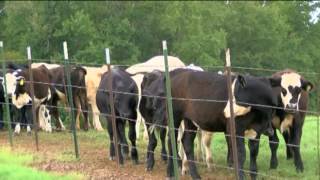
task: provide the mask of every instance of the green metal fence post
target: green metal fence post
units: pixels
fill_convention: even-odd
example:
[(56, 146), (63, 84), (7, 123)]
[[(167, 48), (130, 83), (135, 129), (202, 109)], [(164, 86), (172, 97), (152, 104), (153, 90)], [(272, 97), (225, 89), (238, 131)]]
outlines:
[(77, 160), (79, 157), (79, 151), (77, 135), (76, 128), (74, 110), (73, 98), (72, 89), (74, 87), (72, 87), (70, 75), (70, 65), (68, 60), (68, 56), (67, 43), (66, 41), (63, 42), (64, 56), (64, 74), (66, 75), (67, 79), (67, 89), (68, 99), (71, 110), (71, 118), (73, 137), (75, 149), (75, 153)]
[(178, 167), (177, 150), (176, 144), (175, 131), (173, 113), (172, 101), (171, 90), (171, 82), (169, 73), (168, 60), (168, 53), (166, 41), (163, 41), (163, 51), (165, 66), (166, 87), (166, 94), (167, 104), (169, 115), (169, 130), (172, 149), (174, 171), (174, 175), (175, 179), (179, 179)]
[(9, 134), (9, 140), (11, 148), (13, 148), (13, 143), (11, 122), (10, 111), (9, 105), (9, 101), (7, 93), (7, 82), (5, 74), (6, 74), (6, 64), (3, 53), (3, 43), (4, 42), (0, 41), (0, 58), (2, 62), (2, 69), (4, 77), (3, 79), (4, 93), (5, 98), (6, 116), (7, 122)]

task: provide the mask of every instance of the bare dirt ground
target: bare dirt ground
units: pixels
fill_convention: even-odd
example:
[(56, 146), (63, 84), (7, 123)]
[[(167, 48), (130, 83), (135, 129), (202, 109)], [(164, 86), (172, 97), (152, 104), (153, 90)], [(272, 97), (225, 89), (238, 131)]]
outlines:
[[(80, 159), (76, 160), (74, 153), (74, 145), (72, 139), (72, 134), (69, 132), (55, 132), (51, 134), (39, 132), (39, 152), (36, 151), (34, 134), (31, 136), (27, 136), (25, 132), (18, 136), (14, 136), (13, 141), (13, 150), (19, 152), (31, 154), (34, 156), (34, 160), (31, 166), (40, 170), (51, 172), (55, 172), (63, 174), (72, 172), (83, 175), (84, 179), (122, 179), (126, 180), (137, 179), (156, 179), (158, 180), (166, 178), (166, 164), (160, 158), (159, 152), (155, 154), (156, 162), (153, 172), (146, 172), (145, 168), (146, 142), (138, 141), (139, 161), (139, 165), (133, 165), (130, 159), (126, 159), (124, 166), (118, 167), (115, 161), (109, 160), (108, 143), (108, 139), (105, 131), (99, 133), (92, 130), (89, 132), (80, 132), (78, 133), (80, 153)], [(233, 179), (232, 171), (224, 170), (208, 170), (205, 168), (199, 168), (202, 179)], [(9, 146), (8, 139), (8, 131), (0, 131), (0, 147)], [(181, 176), (181, 179), (192, 179), (188, 176)]]

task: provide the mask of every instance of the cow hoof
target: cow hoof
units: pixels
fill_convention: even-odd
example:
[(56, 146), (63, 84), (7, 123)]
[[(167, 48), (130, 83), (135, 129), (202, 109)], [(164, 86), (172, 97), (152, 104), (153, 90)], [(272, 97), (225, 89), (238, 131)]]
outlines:
[(271, 162), (270, 165), (270, 169), (277, 169), (278, 163), (279, 162)]
[(298, 165), (300, 166), (296, 166), (296, 172), (299, 173), (303, 173), (304, 170), (303, 165)]
[(112, 156), (108, 158), (110, 159), (108, 160), (114, 161), (115, 157), (114, 156)]

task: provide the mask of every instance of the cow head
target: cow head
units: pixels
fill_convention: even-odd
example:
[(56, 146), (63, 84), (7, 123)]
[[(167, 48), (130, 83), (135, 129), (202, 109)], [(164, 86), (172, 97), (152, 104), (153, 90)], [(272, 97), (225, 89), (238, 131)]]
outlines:
[(29, 103), (31, 101), (31, 97), (28, 95), (26, 85), (26, 81), (25, 77), (21, 75), (21, 71), (20, 69), (13, 72), (5, 74), (6, 80), (7, 94), (10, 96), (12, 96), (12, 101), (15, 106), (20, 109), (21, 108), (25, 105)]
[(163, 98), (165, 95), (165, 77), (163, 72), (156, 70), (153, 71), (145, 75), (141, 84), (142, 97), (145, 101), (145, 106), (148, 110), (153, 112), (153, 121), (159, 123), (163, 122), (163, 121), (165, 117), (165, 107), (166, 109), (165, 103), (165, 99)]
[(281, 89), (280, 95), (283, 106), (288, 113), (293, 113), (298, 110), (299, 110), (299, 106), (298, 106), (302, 90), (309, 92), (313, 89), (313, 84), (303, 78), (298, 74), (294, 72), (286, 72), (288, 73), (284, 73), (279, 77), (274, 77), (270, 78), (270, 81), (273, 87), (280, 87)]

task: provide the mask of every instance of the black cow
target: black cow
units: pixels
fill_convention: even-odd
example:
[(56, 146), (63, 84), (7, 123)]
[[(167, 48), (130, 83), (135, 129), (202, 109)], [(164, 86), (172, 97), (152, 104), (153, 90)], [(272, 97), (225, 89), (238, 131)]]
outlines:
[[(123, 164), (123, 156), (120, 150), (121, 149), (123, 150), (123, 154), (128, 154), (128, 144), (125, 135), (125, 124), (128, 119), (129, 125), (129, 130), (128, 135), (132, 145), (131, 153), (131, 157), (134, 163), (138, 163), (138, 153), (136, 147), (136, 135), (135, 126), (136, 122), (137, 114), (136, 110), (138, 101), (138, 97), (137, 95), (138, 91), (136, 83), (133, 80), (128, 73), (122, 70), (116, 68), (112, 70), (112, 79), (111, 79), (110, 72), (107, 72), (103, 74), (96, 97), (97, 106), (102, 114), (103, 113), (107, 120), (109, 137), (110, 137), (110, 159), (114, 160), (115, 154), (113, 139), (113, 133), (117, 133), (119, 139), (120, 144), (118, 145), (119, 149), (120, 163)], [(111, 112), (109, 98), (109, 88), (108, 83), (109, 79), (112, 80), (113, 91), (114, 91), (114, 105), (116, 117), (116, 122), (117, 132), (113, 132), (112, 125)]]
[[(226, 76), (213, 73), (178, 69), (170, 72), (170, 75), (175, 74), (174, 76), (171, 76), (174, 118), (175, 133), (177, 138), (177, 131), (183, 118), (186, 131), (185, 129), (182, 139), (182, 143), (189, 163), (190, 175), (195, 179), (200, 178), (194, 162), (193, 142), (196, 135), (196, 131), (198, 127), (206, 131), (215, 132), (223, 132), (230, 134), (229, 128), (227, 122), (230, 116), (230, 112), (227, 89)], [(273, 109), (266, 107), (256, 106), (252, 104), (263, 104), (269, 106), (273, 106), (277, 105), (277, 101), (273, 95), (271, 87), (270, 80), (256, 77), (238, 75), (232, 77), (232, 86), (234, 102), (234, 111), (236, 116), (235, 120), (236, 124), (236, 134), (239, 136), (244, 136), (247, 129), (252, 129), (256, 132), (272, 135), (273, 131), (271, 124)], [(245, 159), (244, 138), (237, 138), (237, 142), (239, 166), (242, 170)], [(169, 158), (167, 173), (168, 177), (173, 177), (173, 171), (172, 152), (170, 138), (168, 138)], [(229, 148), (231, 146), (230, 139), (226, 137)], [(242, 180), (244, 177), (243, 171), (239, 171)], [(228, 160), (232, 159), (229, 152)], [(160, 110), (164, 108), (157, 108)], [(178, 98), (184, 98), (181, 100)], [(162, 103), (164, 107), (166, 105)]]
[[(45, 64), (45, 66), (50, 67), (49, 72), (51, 77), (50, 81), (54, 89), (52, 100), (52, 108), (50, 108), (50, 113), (56, 120), (56, 125), (57, 129), (61, 129), (64, 130), (65, 128), (60, 117), (59, 112), (57, 107), (60, 100), (65, 103), (68, 101), (67, 96), (67, 78), (64, 72), (64, 66), (54, 65), (53, 69), (49, 64)], [(89, 126), (88, 115), (88, 104), (86, 100), (86, 91), (85, 80), (86, 70), (79, 66), (72, 66), (70, 76), (71, 79), (72, 93), (75, 114), (76, 114), (77, 110), (76, 106), (80, 104), (85, 121), (84, 126), (84, 130), (88, 130)]]
[[(165, 139), (167, 130), (166, 129), (166, 122), (164, 121), (165, 117), (164, 118), (165, 113), (159, 113), (161, 112), (165, 112), (165, 109), (160, 111), (156, 109), (161, 108), (165, 108), (161, 104), (165, 100), (160, 98), (156, 96), (165, 96), (165, 90), (163, 82), (164, 73), (158, 70), (155, 70), (145, 75), (141, 84), (141, 98), (139, 108), (141, 114), (145, 121), (146, 127), (147, 125), (149, 139), (147, 153), (147, 171), (152, 171), (154, 164), (154, 151), (157, 144), (157, 140), (153, 128), (149, 127), (160, 127), (160, 138), (162, 147), (161, 150), (161, 156), (162, 160), (167, 160), (167, 153), (165, 145)], [(160, 122), (157, 125), (156, 122)]]
[(3, 114), (4, 116), (3, 112), (4, 102), (5, 104), (4, 92), (3, 79), (4, 81), (3, 76), (3, 74), (0, 70), (0, 84), (1, 82), (0, 87), (0, 129), (3, 129), (4, 124), (3, 119), (4, 121)]
[[(279, 87), (273, 89), (274, 93), (276, 94), (279, 105), (280, 108), (276, 110), (276, 113), (272, 122), (275, 129), (279, 129), (283, 136), (287, 146), (287, 159), (294, 158), (294, 162), (297, 172), (303, 172), (304, 168), (300, 152), (300, 143), (302, 134), (302, 130), (307, 108), (308, 108), (308, 92), (313, 89), (313, 84), (308, 81), (303, 77), (294, 71), (289, 69), (278, 72), (272, 75), (272, 77), (278, 80)], [(277, 168), (278, 165), (277, 154), (276, 154), (278, 146), (279, 140), (276, 133), (274, 135), (269, 137), (270, 142), (270, 146), (272, 154), (270, 164), (271, 169)]]

